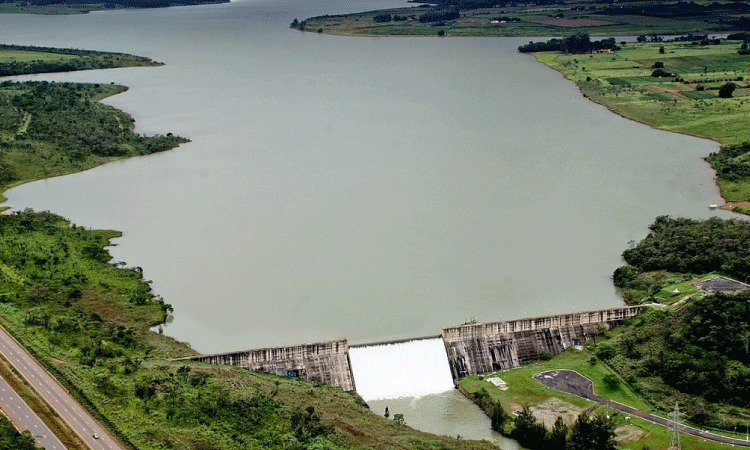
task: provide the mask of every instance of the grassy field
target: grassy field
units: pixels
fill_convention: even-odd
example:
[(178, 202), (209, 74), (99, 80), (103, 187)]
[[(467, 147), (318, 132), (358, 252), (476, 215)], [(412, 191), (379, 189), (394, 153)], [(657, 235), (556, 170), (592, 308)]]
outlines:
[[(601, 15), (589, 10), (591, 4), (583, 4), (579, 7), (573, 3), (565, 5), (509, 7), (461, 11), (461, 17), (439, 26), (429, 23), (419, 23), (418, 17), (428, 11), (429, 7), (402, 8), (343, 15), (314, 17), (306, 20), (304, 31), (341, 35), (435, 36), (441, 29), (445, 36), (554, 36), (567, 35), (579, 31), (599, 36), (654, 34), (716, 33), (730, 29), (719, 22), (718, 17), (704, 17), (660, 18), (644, 16), (617, 16)], [(374, 22), (374, 16), (384, 13), (408, 17), (409, 20), (380, 23)], [(507, 21), (496, 20), (504, 17), (513, 18), (521, 21)]]
[(76, 55), (67, 55), (48, 52), (37, 51), (2, 49), (0, 47), (0, 64), (3, 64), (13, 62), (27, 62), (40, 60), (41, 61), (58, 61), (76, 59)]
[[(721, 45), (694, 45), (690, 42), (674, 43), (630, 43), (613, 53), (570, 55), (555, 53), (535, 53), (538, 60), (559, 71), (567, 78), (578, 84), (585, 96), (623, 116), (661, 129), (714, 139), (724, 144), (739, 143), (750, 139), (750, 128), (746, 126), (750, 115), (750, 85), (744, 78), (750, 78), (750, 57), (738, 55), (740, 41), (722, 41)], [(738, 86), (731, 99), (718, 98), (718, 88), (730, 80)], [(671, 77), (651, 77), (656, 62), (662, 62), (666, 71), (675, 75)], [(703, 86), (705, 90), (697, 91), (698, 86)], [(665, 54), (659, 53), (662, 46)]]
[[(735, 144), (750, 140), (750, 129), (747, 125), (750, 118), (750, 56), (737, 54), (741, 44), (737, 41), (721, 41), (721, 45), (696, 45), (689, 42), (671, 43), (629, 43), (614, 53), (575, 55), (555, 53), (536, 53), (535, 58), (559, 72), (579, 86), (584, 96), (627, 118), (641, 122), (663, 130), (683, 133), (715, 140), (723, 144)], [(750, 212), (746, 202), (750, 201), (750, 182), (728, 182), (719, 180), (721, 195), (729, 204), (725, 207), (740, 212)], [(729, 81), (737, 85), (732, 98), (719, 98), (718, 89)], [(657, 78), (651, 75), (657, 62), (663, 63), (663, 70), (674, 75)]]
[[(668, 412), (657, 410), (638, 395), (624, 381), (614, 390), (608, 389), (602, 380), (605, 375), (614, 373), (611, 369), (601, 362), (591, 365), (590, 360), (592, 356), (593, 343), (589, 342), (585, 351), (579, 351), (570, 349), (548, 361), (540, 361), (519, 367), (482, 375), (485, 379), (481, 381), (476, 375), (460, 379), (459, 384), (469, 392), (474, 393), (483, 388), (487, 390), (492, 398), (501, 403), (508, 411), (517, 411), (526, 406), (543, 410), (550, 404), (566, 402), (581, 410), (596, 407), (596, 413), (606, 413), (614, 416), (619, 429), (618, 434), (631, 436), (619, 442), (619, 448), (639, 450), (647, 446), (653, 449), (666, 448), (670, 441), (670, 431), (660, 426), (636, 417), (626, 419), (623, 414), (578, 397), (546, 387), (533, 378), (534, 374), (555, 369), (566, 369), (575, 370), (593, 381), (595, 393), (599, 396), (668, 418)], [(693, 449), (716, 450), (727, 448), (725, 446), (681, 433), (682, 448), (686, 450)], [(498, 376), (508, 384), (508, 390), (502, 391), (485, 380), (493, 376)], [(609, 331), (610, 338), (616, 336), (617, 332)], [(745, 438), (740, 432), (732, 437)]]

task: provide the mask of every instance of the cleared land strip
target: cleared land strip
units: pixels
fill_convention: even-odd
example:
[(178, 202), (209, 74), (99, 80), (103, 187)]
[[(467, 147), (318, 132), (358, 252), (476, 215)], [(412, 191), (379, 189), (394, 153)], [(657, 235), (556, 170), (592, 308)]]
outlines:
[(2, 327), (0, 327), (0, 352), (40, 395), (92, 450), (125, 450), (114, 439), (49, 373)]
[(572, 370), (553, 370), (535, 374), (534, 378), (543, 385), (584, 398), (620, 411), (669, 428), (675, 427), (678, 431), (705, 439), (728, 444), (746, 447), (750, 447), (750, 442), (743, 440), (727, 437), (696, 429), (661, 417), (650, 414), (593, 394), (593, 383), (587, 378)]

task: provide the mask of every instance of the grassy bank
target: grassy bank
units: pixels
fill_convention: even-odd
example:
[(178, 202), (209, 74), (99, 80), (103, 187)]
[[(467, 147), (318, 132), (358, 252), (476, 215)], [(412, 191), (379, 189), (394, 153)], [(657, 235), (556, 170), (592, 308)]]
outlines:
[[(304, 20), (303, 31), (340, 35), (360, 36), (435, 36), (440, 32), (446, 36), (554, 36), (567, 35), (578, 30), (593, 35), (606, 36), (651, 34), (716, 33), (733, 29), (731, 24), (721, 19), (736, 19), (726, 11), (714, 11), (702, 16), (676, 15), (671, 17), (621, 14), (615, 15), (609, 14), (604, 7), (586, 3), (570, 3), (566, 4), (474, 9), (460, 10), (460, 18), (444, 21), (420, 22), (419, 17), (435, 8), (428, 5), (406, 8), (389, 9), (352, 14), (314, 17)], [(391, 15), (391, 20), (377, 21), (376, 16)]]
[[(541, 62), (558, 71), (578, 85), (584, 96), (622, 116), (660, 129), (712, 139), (728, 146), (750, 140), (750, 129), (747, 125), (750, 113), (750, 55), (738, 55), (742, 42), (722, 40), (719, 45), (701, 45), (692, 42), (628, 43), (614, 53), (587, 54), (535, 53), (535, 57)], [(746, 213), (750, 210), (745, 202), (750, 201), (750, 181), (739, 179), (732, 181), (724, 180), (720, 177), (718, 181), (722, 197), (731, 204), (726, 207)], [(721, 98), (718, 90), (727, 83), (733, 83), (736, 87), (730, 98)], [(671, 76), (653, 77), (652, 73), (663, 65), (663, 71)]]

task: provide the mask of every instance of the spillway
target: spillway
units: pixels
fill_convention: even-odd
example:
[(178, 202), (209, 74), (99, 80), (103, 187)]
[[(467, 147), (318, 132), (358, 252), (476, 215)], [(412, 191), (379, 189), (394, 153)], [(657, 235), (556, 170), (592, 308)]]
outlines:
[(438, 337), (397, 343), (380, 344), (349, 348), (351, 365), (357, 392), (365, 401), (409, 397), (417, 397), (449, 391), (454, 387), (443, 339)]

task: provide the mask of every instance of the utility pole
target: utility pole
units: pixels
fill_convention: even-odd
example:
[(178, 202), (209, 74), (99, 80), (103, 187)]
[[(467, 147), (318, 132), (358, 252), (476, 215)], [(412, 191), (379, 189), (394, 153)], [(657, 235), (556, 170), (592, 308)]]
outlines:
[(669, 416), (672, 416), (672, 431), (670, 444), (667, 450), (681, 450), (678, 426), (679, 414), (678, 403), (676, 400), (675, 405), (675, 411)]

